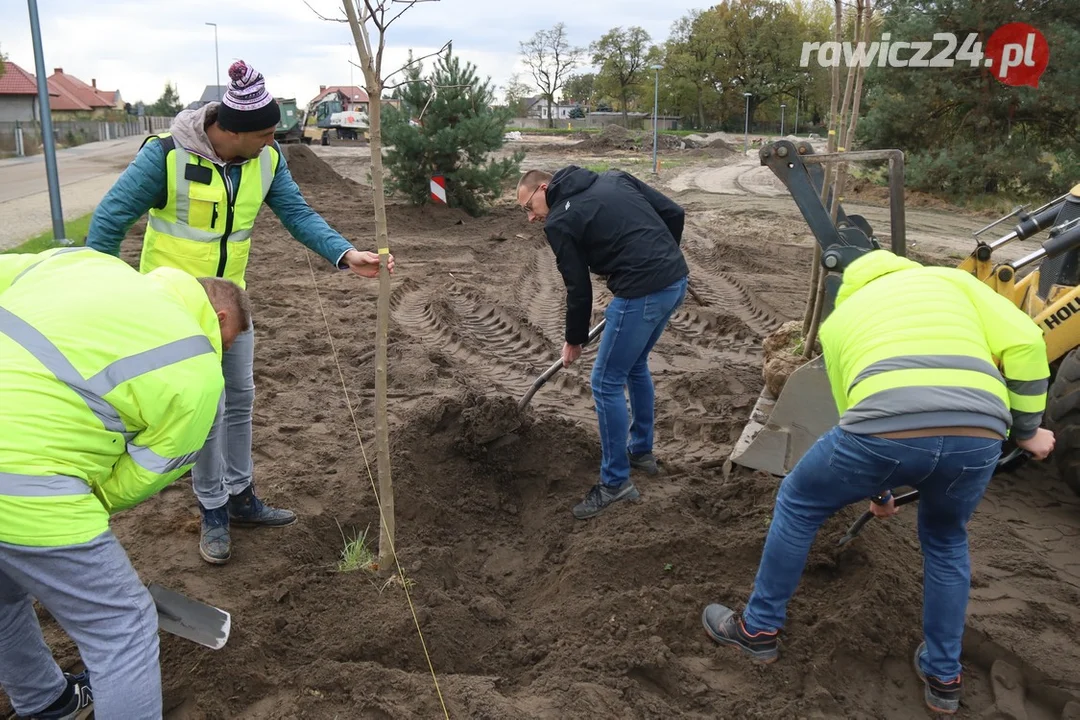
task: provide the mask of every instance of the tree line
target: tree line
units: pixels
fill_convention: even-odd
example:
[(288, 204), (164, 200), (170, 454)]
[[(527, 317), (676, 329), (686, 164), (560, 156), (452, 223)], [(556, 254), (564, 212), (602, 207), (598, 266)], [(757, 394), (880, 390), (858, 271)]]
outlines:
[[(1003, 194), (1018, 198), (1057, 192), (1080, 181), (1080, 75), (1073, 70), (1080, 59), (1080, 13), (1075, 12), (1075, 0), (1042, 0), (1030, 4), (1006, 0), (882, 0), (875, 3), (871, 40), (931, 41), (936, 33), (950, 33), (961, 41), (975, 33), (981, 53), (994, 30), (1009, 23), (1025, 22), (1043, 34), (1050, 49), (1050, 61), (1037, 87), (1005, 85), (986, 65), (959, 58), (951, 67), (893, 67), (877, 61), (868, 67), (856, 143), (862, 149), (896, 147), (908, 154), (908, 186), (963, 200), (977, 194)], [(723, 0), (711, 8), (693, 11), (673, 22), (668, 38), (656, 42), (642, 27), (616, 27), (584, 46), (572, 45), (563, 22), (518, 43), (526, 73), (513, 76), (503, 89), (510, 107), (523, 115), (527, 98), (539, 96), (549, 107), (560, 101), (598, 110), (653, 112), (654, 82), (658, 81), (659, 113), (681, 117), (681, 126), (701, 130), (742, 131), (745, 112), (752, 127), (756, 120), (778, 123), (785, 104), (788, 133), (798, 112), (800, 133), (827, 126), (831, 93), (829, 71), (815, 51), (804, 64), (804, 43), (826, 43), (834, 37), (834, 1), (828, 0)], [(854, 14), (845, 2), (843, 37), (850, 38)], [(849, 73), (844, 50), (838, 57), (842, 75)], [(942, 41), (934, 41), (934, 55), (944, 49)]]

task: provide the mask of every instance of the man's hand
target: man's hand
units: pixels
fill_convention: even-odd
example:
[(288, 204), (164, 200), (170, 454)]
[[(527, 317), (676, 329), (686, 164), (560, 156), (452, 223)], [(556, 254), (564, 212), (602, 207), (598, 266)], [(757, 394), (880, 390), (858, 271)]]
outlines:
[(1043, 460), (1054, 450), (1056, 440), (1053, 432), (1044, 428), (1039, 428), (1033, 436), (1029, 438), (1021, 440), (1016, 440), (1016, 445), (1022, 449), (1027, 451), (1037, 460)]
[(581, 345), (572, 345), (568, 343), (564, 343), (561, 356), (564, 367), (569, 367), (581, 354), (583, 346)]
[(870, 512), (877, 518), (882, 519), (890, 517), (899, 511), (895, 504), (895, 499), (891, 492), (888, 501), (884, 504), (880, 505), (871, 501), (870, 506)]
[[(378, 276), (380, 261), (379, 256), (376, 252), (360, 251), (354, 249), (346, 252), (342, 259), (348, 265), (350, 270), (356, 275), (367, 278), (374, 278)], [(387, 266), (389, 271), (392, 275), (394, 268), (394, 258), (392, 254), (388, 256)]]

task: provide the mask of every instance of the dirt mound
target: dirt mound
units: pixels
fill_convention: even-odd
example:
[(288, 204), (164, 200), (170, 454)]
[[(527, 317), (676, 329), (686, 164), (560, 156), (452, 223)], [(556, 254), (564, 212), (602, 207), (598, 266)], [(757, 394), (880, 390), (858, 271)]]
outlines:
[(302, 143), (284, 145), (284, 151), (290, 172), (297, 183), (303, 185), (327, 184), (337, 182), (343, 178), (324, 161), (316, 156), (310, 148)]
[(573, 146), (576, 151), (585, 151), (600, 152), (610, 150), (640, 150), (643, 146), (643, 138), (642, 133), (629, 130), (617, 124), (608, 124), (603, 126), (600, 132)]

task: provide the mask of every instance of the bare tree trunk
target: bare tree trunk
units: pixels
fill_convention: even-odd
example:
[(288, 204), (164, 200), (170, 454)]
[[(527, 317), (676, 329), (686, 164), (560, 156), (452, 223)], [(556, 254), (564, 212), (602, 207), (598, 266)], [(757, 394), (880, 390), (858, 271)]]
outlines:
[(554, 119), (552, 107), (552, 100), (550, 94), (547, 99), (548, 121), (548, 128), (554, 128)]
[[(390, 280), (387, 264), (389, 253), (381, 146), (381, 104), (382, 82), (370, 51), (370, 44), (365, 23), (357, 18), (353, 0), (342, 0), (361, 59), (369, 101), (369, 138), (377, 248), (380, 259), (375, 358), (375, 419), (377, 468), (379, 485), (380, 525), (378, 566), (380, 574), (389, 575), (394, 572), (394, 553), (393, 548), (395, 528), (394, 500), (390, 465), (387, 408), (387, 357)], [(379, 45), (380, 59), (383, 40), (380, 32)]]
[[(814, 259), (811, 271), (803, 323), (803, 338), (808, 337), (814, 322), (816, 299), (819, 294), (819, 286), (821, 251), (820, 246), (815, 242)], [(840, 122), (838, 116), (838, 107), (840, 96), (840, 71), (838, 65), (833, 65), (830, 71), (831, 81), (831, 94), (829, 116), (829, 129), (826, 153), (834, 153), (837, 146), (837, 135), (840, 131)], [(839, 44), (842, 40), (842, 0), (834, 0), (834, 41)], [(830, 170), (827, 165), (823, 170), (823, 180), (821, 192), (821, 202), (826, 202), (830, 185)], [(812, 344), (808, 344), (804, 349), (804, 356), (810, 358), (812, 353)]]

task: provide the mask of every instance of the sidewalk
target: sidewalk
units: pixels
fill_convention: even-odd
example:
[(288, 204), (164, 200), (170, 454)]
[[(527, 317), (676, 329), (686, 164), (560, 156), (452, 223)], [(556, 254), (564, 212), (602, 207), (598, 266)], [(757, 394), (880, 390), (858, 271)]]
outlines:
[[(123, 170), (134, 157), (143, 140), (143, 136), (132, 136), (127, 138), (87, 144), (57, 151), (58, 176), (61, 189), (61, 205), (65, 221), (75, 219), (92, 211)], [(10, 248), (41, 232), (51, 229), (51, 214), (46, 173), (43, 154), (28, 157), (0, 160), (0, 249)]]

